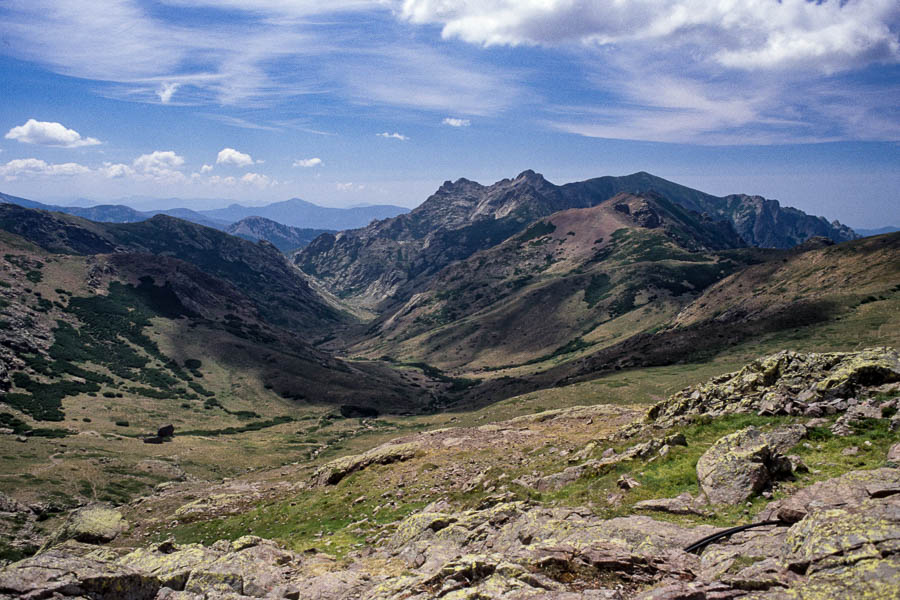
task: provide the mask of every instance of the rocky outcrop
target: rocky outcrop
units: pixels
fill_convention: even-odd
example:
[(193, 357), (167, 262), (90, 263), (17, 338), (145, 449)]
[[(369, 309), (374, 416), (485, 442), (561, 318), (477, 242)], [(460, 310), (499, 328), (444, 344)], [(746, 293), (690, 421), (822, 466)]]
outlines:
[(102, 544), (114, 540), (118, 535), (127, 530), (129, 525), (120, 512), (103, 505), (90, 505), (72, 512), (63, 524), (45, 544), (42, 551), (52, 546), (68, 540), (73, 540), (88, 544)]
[(414, 443), (405, 443), (401, 444), (389, 443), (377, 447), (363, 454), (343, 457), (339, 458), (328, 463), (316, 470), (312, 477), (312, 484), (316, 486), (333, 485), (348, 475), (374, 464), (388, 464), (408, 460), (415, 456), (419, 446)]
[(680, 417), (699, 414), (716, 415), (731, 413), (755, 413), (775, 415), (781, 414), (817, 416), (842, 412), (859, 403), (858, 394), (879, 386), (900, 382), (900, 357), (895, 349), (878, 347), (855, 352), (807, 353), (784, 351), (753, 361), (739, 371), (715, 377), (704, 383), (690, 387), (657, 404), (648, 411), (648, 418), (660, 426), (670, 426), (680, 422)]

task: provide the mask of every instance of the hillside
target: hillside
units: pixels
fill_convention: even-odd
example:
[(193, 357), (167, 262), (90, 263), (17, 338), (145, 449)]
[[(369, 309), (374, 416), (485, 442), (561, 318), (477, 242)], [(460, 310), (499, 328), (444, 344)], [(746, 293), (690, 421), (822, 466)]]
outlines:
[[(431, 405), (447, 384), (421, 376), (411, 377), (379, 363), (342, 361), (313, 348), (296, 329), (286, 330), (266, 319), (266, 311), (234, 284), (175, 257), (132, 252), (92, 255), (50, 253), (16, 235), (0, 230), (0, 445), (4, 446), (0, 486), (4, 491), (63, 504), (99, 499), (120, 503), (152, 488), (165, 474), (190, 472), (192, 477), (213, 477), (320, 451), (321, 444), (295, 435), (299, 422), (313, 421), (342, 409), (374, 414), (418, 412)], [(141, 441), (168, 423), (192, 440), (190, 452), (168, 463), (150, 462), (160, 453)], [(76, 459), (78, 469), (56, 468), (58, 446), (82, 448), (86, 456)], [(50, 478), (17, 476), (46, 461), (55, 473)], [(226, 465), (221, 459), (223, 452), (231, 456)], [(26, 448), (24, 453), (5, 446)]]
[(159, 215), (138, 223), (96, 223), (68, 215), (32, 210), (4, 203), (0, 208), (0, 228), (21, 236), (51, 252), (87, 255), (120, 252), (140, 252), (174, 257), (190, 263), (208, 274), (229, 282), (255, 301), (265, 319), (273, 324), (293, 327), (310, 334), (344, 322), (345, 317), (322, 301), (275, 247), (268, 244), (253, 243), (216, 230), (163, 215)]
[(281, 224), (266, 218), (253, 216), (247, 217), (229, 225), (224, 229), (228, 233), (252, 241), (266, 240), (272, 244), (281, 251), (287, 253), (301, 248), (323, 233), (332, 233), (331, 231), (322, 229), (304, 229)]
[(306, 272), (318, 278), (338, 296), (369, 308), (385, 309), (405, 301), (424, 288), (434, 275), (453, 261), (466, 259), (477, 251), (492, 247), (522, 230), (535, 220), (562, 210), (595, 206), (620, 193), (656, 193), (686, 209), (730, 223), (746, 243), (760, 247), (789, 248), (814, 236), (825, 236), (839, 242), (857, 237), (850, 228), (782, 206), (776, 201), (753, 196), (736, 195), (719, 198), (643, 173), (620, 177), (604, 177), (557, 187), (532, 171), (525, 171), (513, 180), (505, 179), (488, 187), (465, 179), (444, 183), (438, 191), (410, 213), (356, 230), (322, 236), (295, 255), (295, 262)]
[(373, 358), (384, 355), (408, 362), (424, 361), (442, 368), (463, 368), (470, 371), (529, 363), (538, 363), (592, 347), (601, 347), (662, 325), (710, 284), (741, 267), (748, 256), (720, 252), (744, 246), (730, 226), (690, 212), (654, 193), (640, 195), (620, 194), (594, 207), (561, 211), (534, 222), (522, 232), (493, 247), (446, 267), (423, 289), (402, 306), (380, 318), (368, 331), (366, 340), (350, 349)]

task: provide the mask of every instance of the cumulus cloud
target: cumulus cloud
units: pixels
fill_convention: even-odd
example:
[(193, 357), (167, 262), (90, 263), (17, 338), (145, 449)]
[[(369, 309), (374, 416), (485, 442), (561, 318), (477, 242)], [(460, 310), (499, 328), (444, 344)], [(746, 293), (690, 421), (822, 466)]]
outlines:
[(163, 83), (161, 87), (156, 91), (157, 95), (162, 103), (165, 104), (169, 103), (172, 97), (177, 90), (181, 85), (178, 83)]
[(298, 167), (309, 168), (319, 166), (323, 164), (323, 161), (317, 157), (305, 159), (298, 159), (294, 161), (293, 166)]
[(244, 168), (251, 165), (255, 162), (249, 154), (243, 153), (229, 147), (225, 147), (219, 152), (217, 156), (216, 164), (231, 165)]
[(443, 119), (442, 124), (458, 128), (463, 127), (467, 127), (471, 125), (471, 121), (468, 119), (464, 119), (447, 117)]
[(47, 176), (72, 176), (90, 173), (91, 169), (83, 165), (76, 163), (71, 163), (52, 164), (36, 158), (25, 158), (12, 160), (3, 165), (0, 165), (0, 174), (8, 181), (12, 181), (22, 177)]
[(125, 164), (119, 163), (104, 162), (102, 167), (99, 170), (100, 174), (109, 179), (117, 179), (134, 176), (135, 172), (131, 166)]
[(395, 139), (403, 141), (407, 141), (410, 139), (404, 135), (397, 132), (392, 133), (386, 132), (376, 134), (377, 136), (389, 139)]
[(213, 165), (205, 164), (200, 168), (200, 173), (204, 174), (210, 172), (214, 169)]
[(674, 47), (688, 45), (695, 55), (713, 60), (724, 66), (745, 69), (769, 69), (785, 67), (816, 68), (828, 72), (879, 62), (900, 60), (900, 41), (896, 38), (900, 11), (895, 0), (819, 0), (749, 0), (742, 2), (727, 0), (600, 0), (592, 2), (522, 2), (518, 0), (405, 0), (401, 15), (413, 23), (435, 23), (443, 25), (442, 36), (483, 45), (553, 45), (576, 43), (592, 46), (627, 45), (648, 42)]
[(75, 148), (85, 146), (97, 145), (101, 143), (98, 139), (90, 137), (83, 137), (77, 131), (67, 128), (59, 122), (46, 122), (29, 119), (25, 124), (11, 128), (6, 134), (4, 138), (30, 144), (69, 148)]
[(267, 188), (275, 182), (269, 177), (260, 173), (250, 172), (245, 174), (240, 178), (240, 182), (244, 184), (253, 185), (260, 188)]
[(172, 151), (155, 151), (149, 154), (144, 154), (140, 156), (133, 161), (132, 165), (136, 173), (146, 178), (161, 179), (172, 179), (179, 180), (184, 177), (180, 170), (184, 163), (184, 158)]

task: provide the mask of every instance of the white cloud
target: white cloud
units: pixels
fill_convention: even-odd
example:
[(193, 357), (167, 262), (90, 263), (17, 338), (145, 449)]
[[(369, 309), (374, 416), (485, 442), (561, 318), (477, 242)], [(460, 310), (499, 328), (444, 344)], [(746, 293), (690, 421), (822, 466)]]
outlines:
[(21, 177), (48, 176), (72, 176), (90, 173), (91, 169), (83, 165), (76, 163), (70, 163), (52, 164), (36, 158), (29, 158), (25, 159), (18, 159), (12, 160), (3, 165), (0, 165), (0, 173), (7, 181), (11, 181)]
[(82, 137), (77, 131), (67, 128), (59, 122), (46, 122), (29, 119), (25, 124), (11, 128), (4, 137), (7, 139), (16, 140), (23, 143), (39, 145), (72, 148), (101, 144), (100, 140), (90, 137)]
[(97, 171), (108, 179), (116, 179), (135, 176), (135, 172), (132, 167), (121, 163), (104, 162), (102, 167)]
[(204, 174), (210, 172), (214, 169), (213, 165), (205, 164), (200, 168), (200, 173)]
[(350, 191), (353, 189), (353, 185), (355, 185), (351, 182), (348, 182), (344, 183), (337, 183), (335, 188), (339, 191), (343, 192)]
[(261, 189), (267, 188), (276, 184), (276, 182), (268, 176), (258, 173), (250, 172), (245, 174), (240, 179), (240, 183), (248, 185), (252, 185)]
[(179, 171), (184, 164), (184, 158), (172, 151), (155, 151), (151, 153), (142, 155), (133, 161), (133, 167), (137, 174), (145, 178), (165, 180), (180, 180), (185, 176)]
[(176, 82), (170, 83), (164, 83), (156, 92), (159, 98), (161, 103), (165, 104), (169, 103), (172, 97), (177, 90), (180, 86), (180, 84)]
[(402, 134), (395, 132), (393, 133), (383, 132), (376, 134), (377, 136), (389, 139), (395, 139), (403, 141), (408, 141), (409, 139), (408, 137)]
[(323, 161), (317, 157), (312, 158), (304, 159), (298, 159), (294, 161), (293, 166), (296, 167), (300, 167), (309, 168), (319, 166), (323, 164)]
[(405, 0), (401, 15), (413, 23), (435, 23), (443, 25), (442, 36), (483, 45), (553, 45), (575, 43), (593, 46), (626, 45), (652, 41), (657, 52), (666, 52), (667, 48), (689, 45), (695, 57), (711, 59), (725, 66), (746, 69), (765, 69), (787, 67), (812, 68), (828, 72), (880, 62), (900, 60), (900, 41), (896, 38), (900, 10), (895, 0), (819, 0), (747, 0), (739, 3), (729, 0), (598, 0), (594, 2), (497, 0)]
[(219, 152), (217, 157), (216, 164), (233, 165), (239, 167), (246, 167), (254, 164), (254, 161), (250, 155), (245, 153), (240, 152), (230, 147), (226, 147)]
[(442, 124), (458, 128), (463, 127), (467, 127), (471, 125), (471, 121), (468, 119), (464, 119), (447, 117), (443, 119)]

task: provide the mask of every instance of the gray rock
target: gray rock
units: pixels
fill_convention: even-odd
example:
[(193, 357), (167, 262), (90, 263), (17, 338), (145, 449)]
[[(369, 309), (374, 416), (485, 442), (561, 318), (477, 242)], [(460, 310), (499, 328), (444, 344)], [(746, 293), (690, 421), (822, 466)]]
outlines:
[(766, 489), (774, 480), (790, 475), (791, 462), (779, 452), (778, 448), (786, 449), (796, 444), (806, 432), (801, 425), (764, 433), (754, 427), (749, 427), (719, 439), (702, 455), (697, 464), (697, 474), (701, 489), (712, 503), (737, 504)]

